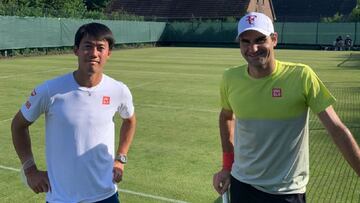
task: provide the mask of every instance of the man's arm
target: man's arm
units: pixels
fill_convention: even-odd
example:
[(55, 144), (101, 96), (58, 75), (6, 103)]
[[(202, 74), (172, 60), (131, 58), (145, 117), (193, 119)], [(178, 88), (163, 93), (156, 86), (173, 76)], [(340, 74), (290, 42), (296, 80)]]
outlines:
[[(123, 120), (120, 131), (120, 135), (119, 146), (117, 150), (117, 154), (116, 155), (124, 154), (126, 155), (127, 154), (135, 134), (136, 124), (136, 117), (134, 112), (134, 115), (131, 117)], [(120, 182), (122, 179), (123, 172), (124, 168), (124, 164), (120, 163), (119, 161), (115, 161), (114, 163), (114, 167), (113, 174), (114, 172), (113, 180), (116, 182)]]
[(33, 158), (33, 154), (31, 148), (31, 141), (29, 131), (29, 127), (32, 123), (26, 120), (20, 110), (15, 116), (12, 121), (11, 128), (13, 144), (19, 158), (22, 164), (23, 169), (26, 176), (27, 180), (29, 186), (35, 193), (46, 192), (50, 190), (50, 185), (46, 171), (39, 171), (37, 168)]
[(233, 112), (228, 110), (222, 109), (219, 116), (219, 123), (221, 143), (223, 152), (223, 162), (225, 162), (222, 169), (217, 173), (213, 176), (213, 185), (216, 191), (220, 194), (222, 194), (227, 191), (228, 188), (230, 184), (230, 174), (232, 162), (228, 163), (229, 160), (224, 160), (227, 159), (231, 159), (229, 156), (232, 156), (232, 161), (233, 161), (234, 145), (233, 147), (234, 135), (234, 117)]
[(346, 160), (358, 175), (360, 177), (360, 150), (358, 145), (352, 134), (348, 128), (344, 125), (334, 110), (332, 106), (329, 106), (326, 110), (319, 113), (318, 116), (321, 121), (328, 132)]
[(233, 153), (234, 149), (233, 140), (234, 142), (234, 125), (235, 127), (234, 120), (235, 122), (233, 112), (228, 110), (222, 109), (219, 116), (219, 123), (220, 133), (222, 148), (223, 152), (226, 152)]
[(29, 127), (32, 123), (26, 120), (22, 114), (20, 110), (15, 116), (12, 121), (11, 128), (13, 144), (19, 158), (22, 164), (23, 164), (28, 160), (34, 159), (33, 158), (33, 156), (31, 148), (31, 143), (29, 131)]

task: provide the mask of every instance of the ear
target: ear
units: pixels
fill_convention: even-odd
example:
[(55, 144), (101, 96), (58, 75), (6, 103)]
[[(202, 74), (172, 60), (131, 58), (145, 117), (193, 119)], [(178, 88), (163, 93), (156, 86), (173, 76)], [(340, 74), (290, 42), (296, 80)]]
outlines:
[(109, 50), (108, 53), (108, 57), (110, 57), (112, 53), (112, 50)]
[(271, 37), (274, 47), (276, 47), (278, 42), (278, 34), (279, 33), (275, 32), (271, 35)]
[(73, 52), (77, 57), (78, 55), (78, 51), (80, 49), (76, 46), (74, 46), (73, 48)]

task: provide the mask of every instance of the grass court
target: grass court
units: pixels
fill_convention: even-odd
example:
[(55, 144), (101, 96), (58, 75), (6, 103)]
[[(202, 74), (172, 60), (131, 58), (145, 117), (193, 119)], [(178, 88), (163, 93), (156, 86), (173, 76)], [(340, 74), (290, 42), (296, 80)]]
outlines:
[[(129, 86), (133, 95), (138, 122), (136, 135), (129, 153), (129, 162), (125, 169), (124, 181), (119, 184), (121, 203), (189, 202), (198, 203), (210, 203), (217, 202), (218, 196), (212, 186), (212, 175), (221, 168), (221, 150), (218, 126), (219, 100), (219, 84), (223, 71), (227, 68), (244, 64), (239, 49), (229, 48), (176, 48), (164, 47), (160, 48), (126, 49), (114, 51), (105, 69), (105, 73)], [(20, 163), (12, 144), (10, 129), (11, 119), (27, 99), (34, 87), (46, 80), (76, 70), (77, 60), (73, 54), (4, 59), (0, 60), (0, 202), (45, 202), (45, 194), (37, 195), (22, 185), (19, 174)], [(276, 50), (276, 59), (304, 63), (311, 66), (338, 100), (334, 108), (360, 144), (360, 56), (355, 52), (336, 51)], [(360, 202), (360, 179), (344, 160), (315, 116), (311, 114), (310, 121), (310, 180), (307, 190), (307, 202), (345, 203)], [(32, 147), (36, 162), (40, 169), (45, 169), (44, 142), (44, 115), (31, 126)], [(119, 117), (114, 118), (119, 127), (120, 121)]]

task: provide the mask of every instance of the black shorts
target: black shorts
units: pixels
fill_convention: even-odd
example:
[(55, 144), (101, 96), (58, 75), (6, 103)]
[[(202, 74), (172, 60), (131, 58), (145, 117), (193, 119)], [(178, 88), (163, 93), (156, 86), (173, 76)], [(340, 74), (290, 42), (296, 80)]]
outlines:
[(243, 183), (232, 177), (231, 176), (230, 195), (231, 203), (306, 203), (306, 200), (305, 193), (301, 194), (292, 194), (276, 195), (267, 193), (260, 191), (248, 184)]
[[(119, 197), (118, 196), (118, 192), (115, 193), (115, 194), (108, 198), (100, 201), (94, 202), (97, 203), (120, 203)], [(45, 202), (48, 203), (50, 202)]]

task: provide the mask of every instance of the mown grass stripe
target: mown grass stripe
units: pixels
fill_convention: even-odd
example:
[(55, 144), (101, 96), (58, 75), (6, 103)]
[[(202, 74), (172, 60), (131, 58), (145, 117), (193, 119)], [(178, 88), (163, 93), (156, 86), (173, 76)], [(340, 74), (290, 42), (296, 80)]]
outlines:
[[(140, 196), (153, 199), (160, 200), (167, 202), (180, 203), (187, 203), (187, 202), (179, 200), (173, 199), (168, 198), (154, 195), (138, 192), (133, 191), (124, 189), (118, 189), (120, 192), (127, 193), (134, 195)], [(20, 172), (20, 169), (15, 168), (2, 165), (0, 165), (0, 169), (9, 170), (11, 171)]]

